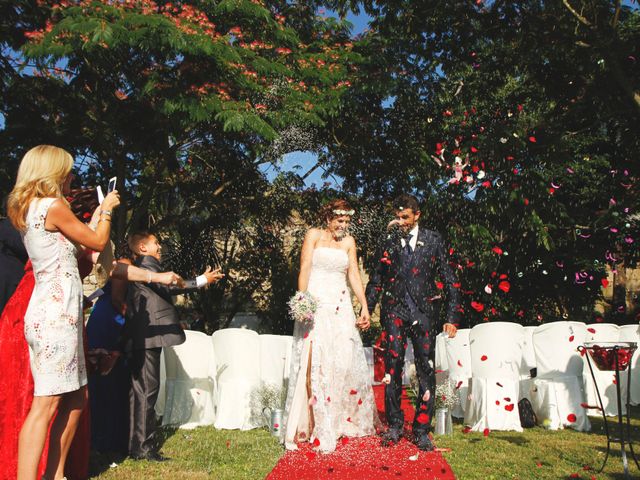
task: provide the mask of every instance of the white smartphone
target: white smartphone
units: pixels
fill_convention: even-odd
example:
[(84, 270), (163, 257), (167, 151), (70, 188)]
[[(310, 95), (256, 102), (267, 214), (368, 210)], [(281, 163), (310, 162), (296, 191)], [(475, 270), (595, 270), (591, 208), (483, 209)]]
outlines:
[(98, 203), (101, 204), (104, 200), (104, 195), (100, 185), (99, 187), (99, 184), (96, 188), (98, 200)]
[(117, 177), (112, 177), (109, 181), (108, 186), (107, 193), (111, 193), (114, 189), (115, 191), (116, 185)]

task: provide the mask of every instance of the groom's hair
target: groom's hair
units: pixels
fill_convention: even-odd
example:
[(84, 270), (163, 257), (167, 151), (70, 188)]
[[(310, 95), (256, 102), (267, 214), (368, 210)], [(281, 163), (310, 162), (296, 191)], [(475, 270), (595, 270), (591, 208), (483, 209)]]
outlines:
[(400, 210), (409, 208), (415, 212), (419, 212), (420, 210), (419, 204), (417, 199), (413, 196), (408, 194), (401, 194), (394, 199), (392, 203), (394, 210)]

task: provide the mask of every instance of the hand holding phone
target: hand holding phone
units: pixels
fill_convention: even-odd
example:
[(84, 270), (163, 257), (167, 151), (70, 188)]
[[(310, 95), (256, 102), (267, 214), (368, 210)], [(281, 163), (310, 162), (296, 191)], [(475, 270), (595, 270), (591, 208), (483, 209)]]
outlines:
[(109, 181), (107, 190), (107, 194), (115, 190), (116, 187), (117, 177), (112, 177)]

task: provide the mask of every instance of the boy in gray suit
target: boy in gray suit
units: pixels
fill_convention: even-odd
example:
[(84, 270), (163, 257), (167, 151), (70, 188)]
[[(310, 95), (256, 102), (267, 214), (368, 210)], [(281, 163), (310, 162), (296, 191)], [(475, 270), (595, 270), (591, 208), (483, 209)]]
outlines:
[(132, 458), (153, 461), (163, 461), (168, 459), (160, 454), (154, 438), (156, 429), (156, 422), (154, 409), (159, 390), (160, 368), (160, 356), (162, 347), (178, 345), (185, 341), (185, 335), (180, 325), (178, 312), (174, 306), (172, 296), (192, 291), (217, 281), (224, 276), (218, 269), (214, 270), (208, 267), (203, 274), (192, 280), (186, 280), (184, 286), (171, 287), (151, 282), (151, 272), (161, 272), (161, 247), (156, 236), (150, 232), (144, 231), (130, 235), (128, 242), (130, 249), (136, 255), (135, 266), (151, 271), (147, 283), (137, 282), (130, 284), (127, 294), (127, 320), (126, 335), (132, 349), (130, 402), (130, 420), (129, 453)]

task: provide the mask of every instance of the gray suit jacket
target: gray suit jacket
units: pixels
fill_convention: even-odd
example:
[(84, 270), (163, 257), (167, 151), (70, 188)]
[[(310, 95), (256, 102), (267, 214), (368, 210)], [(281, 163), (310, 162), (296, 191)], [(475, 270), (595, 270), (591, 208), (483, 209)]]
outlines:
[[(125, 333), (127, 340), (132, 342), (132, 349), (147, 349), (182, 344), (185, 340), (185, 334), (179, 324), (179, 315), (173, 303), (172, 296), (193, 291), (197, 288), (179, 289), (156, 283), (131, 282), (127, 291), (127, 315)], [(141, 256), (133, 263), (138, 267), (155, 272), (161, 272), (162, 268), (160, 262), (152, 256)]]

